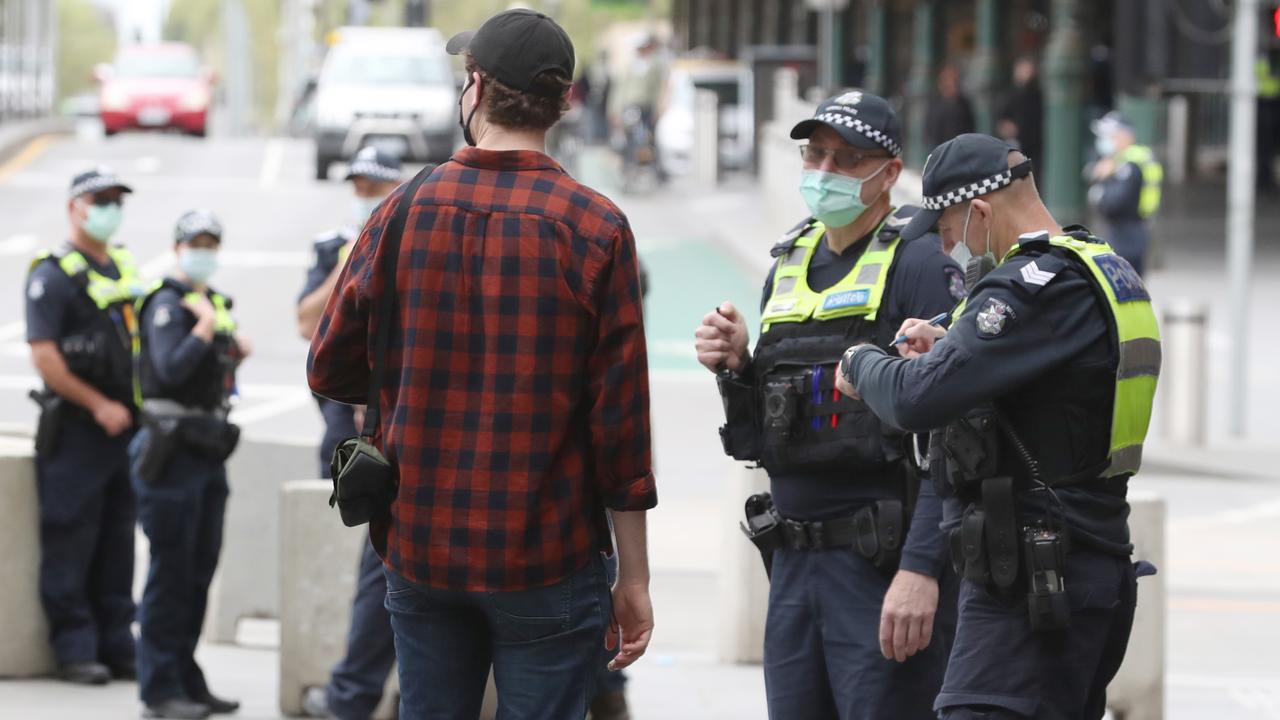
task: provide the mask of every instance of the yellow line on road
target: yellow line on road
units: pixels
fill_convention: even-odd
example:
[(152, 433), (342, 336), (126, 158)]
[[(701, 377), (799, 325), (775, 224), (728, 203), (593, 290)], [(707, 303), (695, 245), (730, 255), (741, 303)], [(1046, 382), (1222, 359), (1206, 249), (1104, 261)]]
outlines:
[(0, 183), (7, 181), (9, 177), (28, 166), (50, 145), (59, 137), (55, 135), (49, 134), (39, 136), (32, 140), (18, 153), (7, 162), (0, 166)]

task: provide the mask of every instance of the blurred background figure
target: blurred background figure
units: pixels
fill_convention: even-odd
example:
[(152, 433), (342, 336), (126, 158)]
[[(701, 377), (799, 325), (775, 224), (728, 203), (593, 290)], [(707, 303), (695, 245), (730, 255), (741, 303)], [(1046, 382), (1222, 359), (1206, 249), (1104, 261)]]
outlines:
[(1041, 161), (1041, 139), (1043, 119), (1043, 100), (1035, 60), (1030, 57), (1022, 57), (1014, 64), (1013, 75), (1014, 87), (1000, 110), (996, 135), (1018, 146), (1025, 155), (1036, 161)]
[[(310, 717), (333, 717), (342, 720), (368, 720), (381, 700), (385, 684), (395, 661), (394, 639), (388, 615), (383, 603), (387, 588), (381, 562), (370, 541), (362, 544), (345, 652), (341, 660), (334, 666), (327, 686), (308, 688), (303, 699), (303, 711)], [(373, 147), (365, 147), (357, 153), (347, 175), (355, 195), (351, 208), (350, 224), (321, 235), (314, 243), (315, 259), (298, 302), (298, 330), (303, 339), (310, 340), (352, 246), (369, 217), (382, 201), (397, 188), (402, 177), (400, 157)], [(330, 460), (337, 443), (357, 433), (356, 408), (316, 396), (317, 402), (325, 421), (325, 431), (320, 447), (320, 477), (330, 478)]]
[(1098, 159), (1085, 171), (1091, 182), (1088, 199), (1107, 223), (1104, 239), (1142, 275), (1145, 271), (1145, 262), (1150, 241), (1149, 221), (1160, 206), (1163, 169), (1150, 148), (1137, 143), (1135, 131), (1131, 123), (1119, 113), (1113, 111), (1092, 124)]
[(1262, 192), (1273, 193), (1276, 189), (1274, 162), (1280, 143), (1280, 48), (1274, 48), (1259, 54), (1255, 64), (1258, 91), (1256, 128), (1257, 148), (1256, 186)]
[(659, 50), (659, 43), (653, 35), (646, 33), (637, 41), (635, 55), (610, 98), (613, 107), (611, 123), (616, 138), (614, 143), (621, 151), (623, 163), (623, 190), (632, 191), (642, 170), (651, 170), (659, 183), (666, 182), (666, 173), (659, 160), (655, 142), (657, 122), (661, 113), (666, 74), (666, 64)]
[(178, 266), (139, 303), (139, 342), (136, 355), (137, 398), (141, 405), (143, 425), (129, 446), (132, 481), (138, 500), (138, 520), (150, 543), (150, 565), (139, 611), (138, 682), (145, 717), (199, 720), (213, 713), (229, 713), (239, 709), (239, 702), (216, 697), (210, 690), (194, 654), (203, 628), (209, 590), (222, 548), (224, 515), (229, 494), (225, 464), (239, 442), (239, 428), (228, 420), (237, 367), (251, 351), (230, 313), (232, 301), (207, 284), (216, 272), (223, 231), (221, 223), (209, 212), (195, 209), (180, 216), (173, 235)]
[(970, 101), (963, 93), (960, 86), (960, 70), (955, 64), (947, 64), (940, 69), (937, 76), (936, 94), (929, 101), (926, 118), (926, 140), (930, 148), (961, 134), (973, 132), (975, 128), (975, 121)]

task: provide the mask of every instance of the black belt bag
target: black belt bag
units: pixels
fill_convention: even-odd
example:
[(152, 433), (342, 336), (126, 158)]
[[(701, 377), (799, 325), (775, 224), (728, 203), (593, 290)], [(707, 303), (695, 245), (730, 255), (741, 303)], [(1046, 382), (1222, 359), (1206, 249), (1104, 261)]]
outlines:
[(331, 464), (333, 483), (330, 507), (337, 505), (343, 524), (352, 527), (387, 517), (398, 492), (397, 474), (382, 451), (371, 443), (380, 426), (380, 404), (382, 384), (389, 347), (391, 326), (397, 319), (396, 267), (406, 218), (418, 189), (435, 168), (428, 164), (404, 187), (393, 215), (381, 236), (384, 246), (380, 271), (383, 281), (383, 293), (373, 313), (377, 326), (371, 377), (364, 423), (359, 436), (344, 439), (335, 449)]
[(183, 447), (198, 456), (220, 463), (226, 461), (238, 445), (240, 430), (238, 426), (220, 418), (201, 416), (182, 417), (179, 423), (179, 433)]

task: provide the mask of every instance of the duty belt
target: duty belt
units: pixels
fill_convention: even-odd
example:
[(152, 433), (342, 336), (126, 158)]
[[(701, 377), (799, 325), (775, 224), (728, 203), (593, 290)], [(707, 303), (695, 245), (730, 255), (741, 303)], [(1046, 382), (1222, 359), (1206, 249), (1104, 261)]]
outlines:
[(796, 550), (815, 551), (843, 549), (852, 547), (861, 555), (869, 559), (887, 560), (892, 556), (895, 560), (905, 534), (905, 516), (902, 502), (897, 500), (883, 500), (862, 508), (850, 516), (820, 521), (802, 521), (783, 518), (780, 527), (786, 546)]
[(226, 410), (221, 408), (213, 409), (207, 409), (190, 407), (173, 400), (161, 398), (151, 398), (143, 401), (141, 409), (144, 414), (159, 418), (205, 418), (223, 421), (227, 419), (228, 414)]

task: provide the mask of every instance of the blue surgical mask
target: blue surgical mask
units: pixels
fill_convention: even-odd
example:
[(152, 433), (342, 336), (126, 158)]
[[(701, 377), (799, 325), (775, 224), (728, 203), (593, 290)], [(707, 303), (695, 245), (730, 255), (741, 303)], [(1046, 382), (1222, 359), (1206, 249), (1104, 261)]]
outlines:
[(218, 268), (218, 259), (216, 250), (208, 248), (199, 248), (187, 247), (180, 250), (178, 257), (179, 266), (182, 271), (191, 282), (199, 284), (204, 284), (215, 274)]
[(115, 234), (123, 220), (123, 213), (121, 205), (116, 203), (105, 205), (90, 205), (81, 228), (89, 235), (100, 243), (106, 243)]
[(1106, 158), (1114, 154), (1115, 150), (1115, 144), (1111, 137), (1100, 135), (1095, 138), (1095, 149), (1100, 157)]
[(352, 220), (355, 225), (362, 228), (382, 201), (382, 198), (370, 198), (356, 197), (352, 206)]
[(867, 204), (862, 201), (861, 196), (864, 183), (879, 174), (890, 162), (886, 161), (880, 168), (866, 178), (861, 179), (849, 177), (844, 175), (809, 169), (802, 170), (800, 191), (813, 217), (828, 227), (842, 227), (853, 223), (867, 208)]

